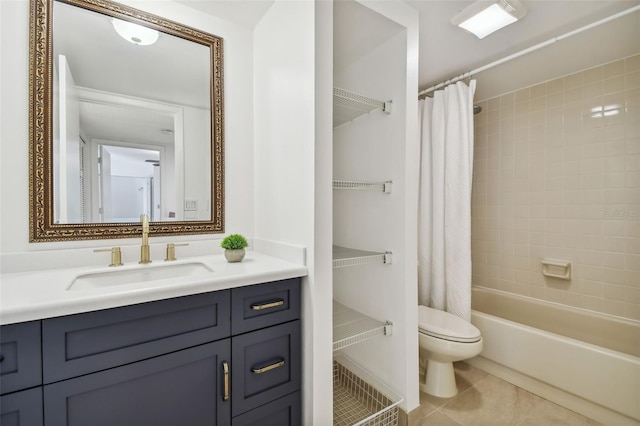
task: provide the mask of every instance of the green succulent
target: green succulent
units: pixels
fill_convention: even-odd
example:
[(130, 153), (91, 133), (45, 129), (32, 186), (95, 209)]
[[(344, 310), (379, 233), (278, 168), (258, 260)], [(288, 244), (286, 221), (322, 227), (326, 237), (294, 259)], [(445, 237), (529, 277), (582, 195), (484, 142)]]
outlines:
[(224, 238), (221, 243), (220, 246), (225, 249), (235, 250), (239, 249), (243, 249), (249, 245), (245, 237), (239, 234), (231, 234)]

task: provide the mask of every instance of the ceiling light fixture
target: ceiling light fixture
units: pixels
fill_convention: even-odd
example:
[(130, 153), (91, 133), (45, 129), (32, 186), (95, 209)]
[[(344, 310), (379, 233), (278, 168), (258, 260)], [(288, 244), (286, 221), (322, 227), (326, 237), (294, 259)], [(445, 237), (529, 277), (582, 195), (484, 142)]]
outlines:
[(159, 36), (158, 31), (136, 24), (118, 19), (114, 18), (112, 20), (113, 27), (121, 37), (130, 42), (137, 45), (152, 45), (158, 40)]
[(526, 15), (526, 10), (518, 0), (480, 0), (473, 3), (462, 10), (452, 18), (451, 23), (460, 27), (472, 33), (480, 39), (522, 18)]

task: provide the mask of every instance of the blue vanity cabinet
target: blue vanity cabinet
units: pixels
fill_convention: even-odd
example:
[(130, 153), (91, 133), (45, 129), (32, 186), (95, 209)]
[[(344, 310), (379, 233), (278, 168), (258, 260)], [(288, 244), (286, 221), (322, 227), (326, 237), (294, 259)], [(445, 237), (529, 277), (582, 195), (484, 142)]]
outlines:
[(232, 289), (232, 360), (233, 364), (232, 379), (232, 425), (276, 425), (281, 426), (301, 424), (301, 402), (300, 398), (301, 376), (300, 278), (296, 278), (269, 283)]
[(301, 424), (300, 382), (301, 378), (300, 279), (280, 281), (50, 319), (42, 320), (43, 384), (44, 426), (90, 425), (95, 426), (175, 426), (272, 424), (281, 426)]
[(0, 396), (5, 394), (32, 387), (42, 385), (41, 348), (41, 321), (36, 321), (5, 325), (0, 328)]
[(0, 425), (7, 426), (41, 426), (43, 422), (42, 401), (41, 336), (41, 324), (39, 320), (29, 322), (0, 326)]

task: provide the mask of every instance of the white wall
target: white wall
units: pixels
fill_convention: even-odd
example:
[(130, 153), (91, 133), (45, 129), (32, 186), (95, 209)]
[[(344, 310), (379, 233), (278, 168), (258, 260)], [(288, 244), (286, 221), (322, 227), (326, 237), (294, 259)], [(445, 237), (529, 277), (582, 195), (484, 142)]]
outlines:
[[(319, 198), (315, 200), (316, 169), (323, 178), (331, 164), (315, 165), (316, 132), (323, 136), (322, 128), (330, 129), (330, 123), (325, 115), (324, 123), (316, 130), (315, 103), (315, 45), (316, 5), (312, 2), (294, 2), (277, 0), (254, 30), (254, 91), (255, 167), (254, 191), (255, 195), (255, 237), (307, 246), (307, 264), (310, 274), (303, 282), (303, 408), (304, 424), (332, 424), (331, 396), (332, 383), (331, 366), (331, 285), (326, 277), (330, 272), (330, 256), (315, 254), (316, 247), (326, 251), (330, 244), (326, 236), (330, 228), (324, 227), (324, 244), (316, 238), (315, 218), (320, 214), (319, 223), (330, 222), (330, 202), (319, 208), (316, 202), (329, 198), (330, 180), (325, 177)], [(325, 21), (318, 29), (325, 30), (329, 24)], [(325, 65), (328, 51), (323, 50)], [(328, 10), (318, 5), (324, 15)]]
[[(28, 244), (29, 215), (28, 178), (29, 167), (28, 158), (29, 131), (28, 126), (29, 4), (27, 0), (0, 1), (0, 39), (2, 68), (0, 78), (0, 105), (1, 115), (0, 138), (0, 183), (1, 187), (0, 212), (0, 253), (11, 253), (25, 251), (104, 246), (106, 242), (101, 240), (58, 243)], [(253, 145), (252, 104), (253, 42), (251, 29), (224, 21), (169, 0), (157, 1), (121, 1), (126, 4), (214, 34), (224, 38), (225, 132), (225, 205), (226, 211), (225, 226), (227, 232), (240, 232), (253, 236)], [(118, 240), (118, 245), (137, 244), (138, 239), (126, 240)], [(198, 237), (170, 237), (173, 240), (197, 239)], [(220, 238), (215, 235), (207, 235), (200, 238)], [(169, 237), (157, 237), (158, 242)]]

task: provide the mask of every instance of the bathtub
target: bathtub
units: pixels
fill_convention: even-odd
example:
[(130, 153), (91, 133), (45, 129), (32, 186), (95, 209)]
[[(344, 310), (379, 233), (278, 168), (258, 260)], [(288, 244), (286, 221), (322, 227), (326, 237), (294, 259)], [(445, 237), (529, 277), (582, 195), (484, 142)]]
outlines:
[(472, 322), (482, 333), (484, 344), (483, 353), (467, 362), (473, 365), (540, 396), (608, 425), (640, 425), (640, 322), (610, 316), (481, 287), (474, 287), (472, 297)]

